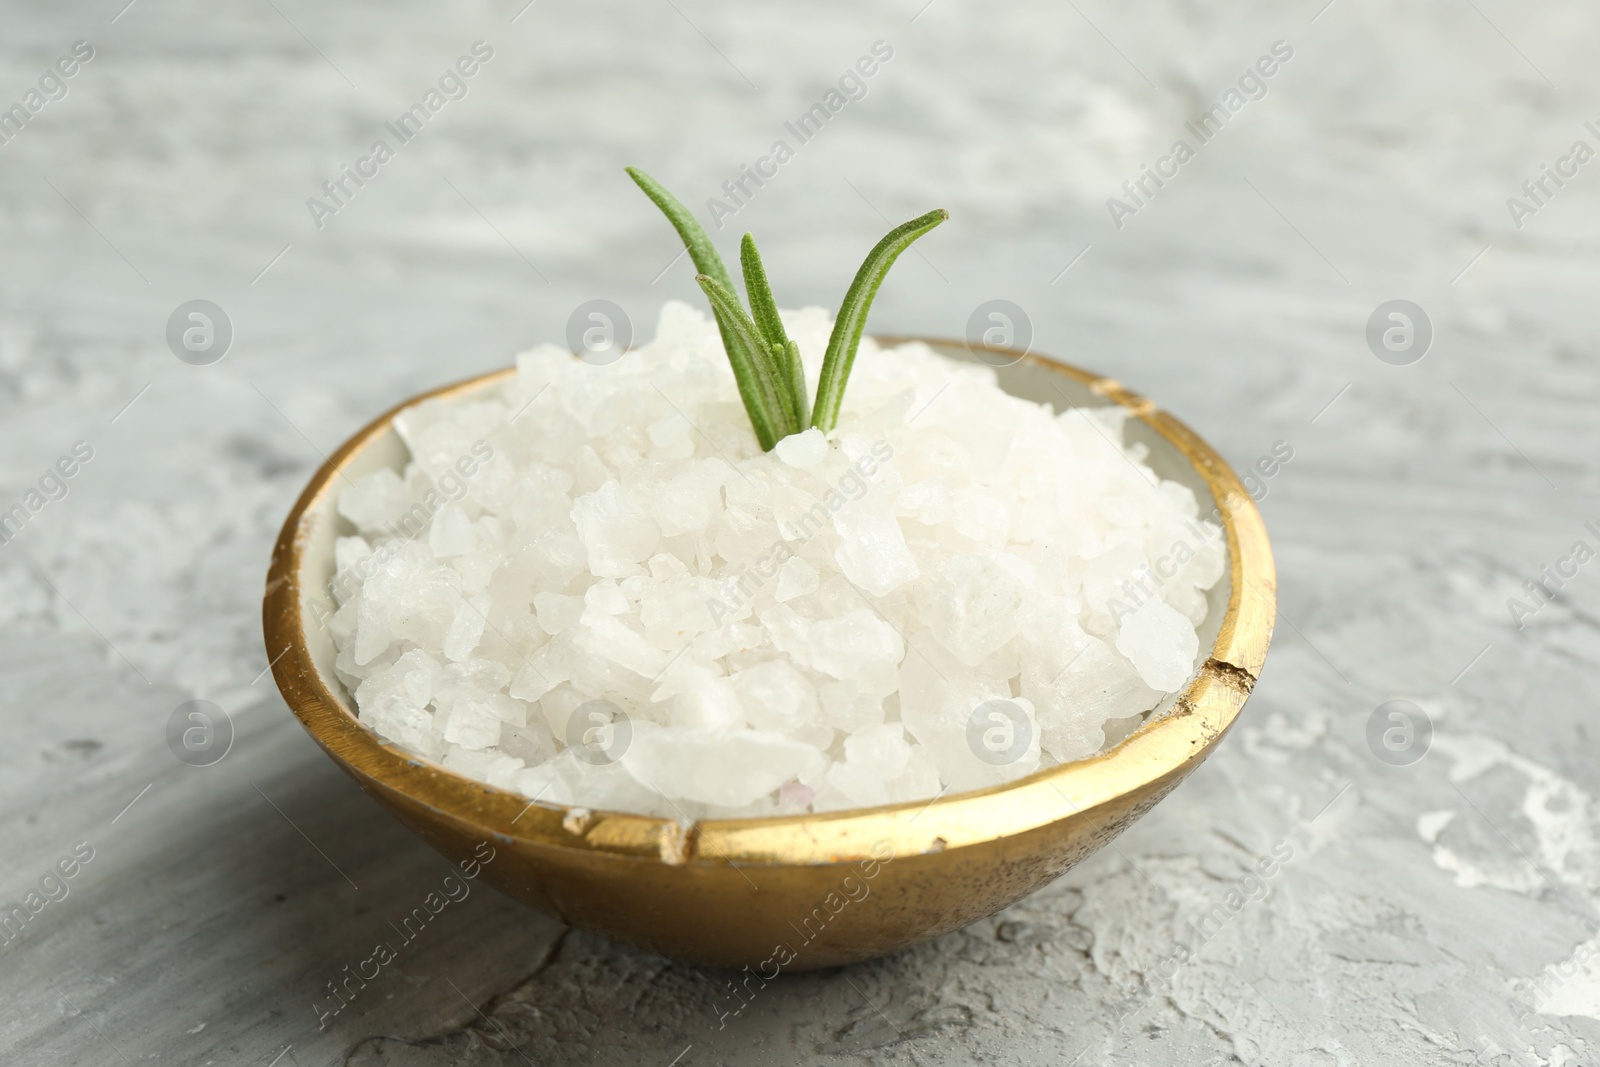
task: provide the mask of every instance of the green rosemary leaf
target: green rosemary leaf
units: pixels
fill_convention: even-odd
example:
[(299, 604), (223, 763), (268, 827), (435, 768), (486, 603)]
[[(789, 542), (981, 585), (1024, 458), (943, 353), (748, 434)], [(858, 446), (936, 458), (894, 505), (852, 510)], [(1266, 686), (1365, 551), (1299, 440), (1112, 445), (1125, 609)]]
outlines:
[(751, 234), (745, 233), (741, 243), (741, 262), (752, 318), (768, 348), (785, 348), (787, 338), (768, 281), (761, 258)]
[(797, 342), (788, 339), (785, 343), (785, 361), (790, 378), (790, 386), (794, 400), (796, 433), (810, 425), (810, 402), (805, 379), (803, 362)]
[(701, 226), (688, 209), (653, 178), (638, 168), (626, 167), (626, 172), (640, 188), (660, 209), (678, 233), (685, 245), (699, 273), (708, 275), (729, 291), (733, 292), (733, 283), (720, 255)]
[[(782, 425), (773, 421), (773, 412), (779, 411), (778, 400), (770, 384), (769, 358), (763, 346), (757, 345), (754, 351), (735, 336), (733, 321), (744, 314), (735, 297), (732, 302), (739, 315), (731, 317), (718, 310), (714, 297), (712, 305), (726, 353), (733, 367), (743, 400), (763, 450), (770, 450), (779, 438), (787, 434), (787, 408), (783, 412)], [(638, 168), (626, 167), (626, 172), (645, 194), (657, 205), (680, 236), (697, 269), (697, 282), (709, 279), (732, 297), (733, 283), (720, 255), (692, 213), (656, 180)]]
[(837, 426), (844, 391), (873, 298), (895, 259), (918, 238), (948, 218), (948, 211), (939, 209), (895, 227), (870, 251), (851, 284), (838, 313), (825, 355), (811, 424), (827, 433)]
[(757, 329), (732, 292), (708, 275), (700, 274), (695, 279), (706, 293), (723, 334), (725, 348), (745, 407), (762, 449), (769, 452), (780, 439), (799, 429), (791, 424), (791, 414), (781, 398), (773, 357), (765, 349)]
[(746, 233), (741, 243), (741, 262), (752, 319), (766, 350), (772, 353), (777, 371), (776, 377), (780, 395), (789, 414), (794, 433), (808, 425), (807, 404), (803, 367), (799, 361), (798, 350), (787, 338), (753, 235)]

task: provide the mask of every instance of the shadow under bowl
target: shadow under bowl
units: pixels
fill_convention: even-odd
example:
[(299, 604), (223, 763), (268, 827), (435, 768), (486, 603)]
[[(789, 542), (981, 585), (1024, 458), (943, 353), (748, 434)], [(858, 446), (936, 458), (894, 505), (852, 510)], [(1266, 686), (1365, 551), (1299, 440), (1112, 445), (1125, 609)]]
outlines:
[[(1088, 760), (1045, 768), (1009, 784), (926, 801), (822, 814), (693, 823), (546, 804), (458, 775), (388, 744), (357, 721), (353, 700), (333, 672), (335, 650), (326, 625), (335, 536), (353, 531), (334, 509), (340, 485), (378, 469), (402, 467), (408, 454), (392, 424), (398, 411), (428, 397), (462, 397), (496, 387), (515, 371), (499, 371), (414, 398), (378, 418), (341, 446), (311, 480), (287, 518), (275, 546), (264, 599), (264, 632), (276, 682), (290, 708), (326, 753), (398, 819), (452, 861), (467, 861), (484, 841), (496, 851), (481, 876), (508, 895), (565, 923), (662, 956), (706, 965), (799, 971), (869, 959), (968, 925), (1036, 891), (1117, 836), (1197, 767), (1238, 715), (1264, 663), (1275, 615), (1275, 572), (1265, 525), (1239, 478), (1212, 448), (1180, 422), (1113, 381), (1038, 356), (984, 350), (1007, 393), (1058, 407), (1120, 405), (1128, 409), (1126, 439), (1146, 445), (1154, 472), (1188, 486), (1227, 539), (1226, 573), (1212, 591), (1194, 678), (1115, 748)], [(976, 358), (963, 343), (927, 341), (938, 352), (955, 360)]]

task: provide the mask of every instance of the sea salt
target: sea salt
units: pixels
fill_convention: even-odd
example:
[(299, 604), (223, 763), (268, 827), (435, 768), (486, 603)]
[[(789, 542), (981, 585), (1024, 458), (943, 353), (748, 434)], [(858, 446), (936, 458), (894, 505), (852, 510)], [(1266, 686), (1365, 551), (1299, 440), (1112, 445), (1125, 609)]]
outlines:
[[(353, 693), (361, 721), (392, 743), (461, 774), (550, 803), (685, 818), (777, 815), (911, 801), (1012, 780), (1045, 765), (1084, 758), (1119, 739), (1194, 674), (1209, 590), (1224, 573), (1224, 542), (1186, 487), (1154, 476), (1140, 447), (1121, 444), (1126, 413), (1118, 408), (1053, 410), (1003, 393), (991, 368), (946, 360), (919, 343), (883, 350), (863, 339), (836, 433), (808, 430), (759, 451), (712, 321), (683, 303), (666, 305), (654, 341), (602, 368), (547, 345), (523, 354), (506, 384), (466, 401), (423, 401), (395, 420), (412, 457), (403, 470), (367, 474), (342, 491), (337, 511), (349, 525), (335, 545), (335, 672)], [(782, 313), (815, 385), (831, 323), (823, 310)]]

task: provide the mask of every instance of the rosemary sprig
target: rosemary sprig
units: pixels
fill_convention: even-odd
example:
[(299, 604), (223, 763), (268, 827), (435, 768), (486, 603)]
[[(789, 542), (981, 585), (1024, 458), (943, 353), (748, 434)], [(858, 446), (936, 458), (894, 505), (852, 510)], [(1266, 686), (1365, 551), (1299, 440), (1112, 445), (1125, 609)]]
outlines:
[(696, 280), (708, 297), (747, 413), (761, 448), (768, 452), (783, 438), (812, 426), (827, 434), (836, 428), (844, 392), (873, 298), (896, 258), (914, 241), (949, 217), (946, 211), (939, 209), (896, 227), (870, 251), (845, 295), (827, 346), (815, 403), (807, 403), (804, 367), (797, 344), (787, 337), (755, 242), (748, 232), (741, 242), (741, 264), (750, 313), (739, 304), (728, 270), (704, 230), (682, 203), (646, 173), (629, 166), (627, 173), (662, 211), (678, 233), (697, 268)]

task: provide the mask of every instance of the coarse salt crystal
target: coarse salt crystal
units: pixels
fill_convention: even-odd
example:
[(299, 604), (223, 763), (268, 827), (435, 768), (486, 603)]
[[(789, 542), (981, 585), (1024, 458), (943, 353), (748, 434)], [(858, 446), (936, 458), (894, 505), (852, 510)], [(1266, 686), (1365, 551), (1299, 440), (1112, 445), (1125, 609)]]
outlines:
[(1197, 636), (1190, 621), (1160, 599), (1152, 597), (1123, 620), (1116, 642), (1116, 649), (1127, 657), (1148, 686), (1166, 692), (1175, 692), (1185, 684), (1192, 669), (1198, 646)]
[(828, 441), (819, 429), (812, 427), (800, 433), (788, 436), (779, 441), (773, 450), (773, 455), (789, 466), (797, 468), (805, 468), (812, 467), (821, 462), (828, 454)]
[(443, 558), (465, 555), (477, 547), (478, 535), (471, 520), (459, 505), (451, 504), (445, 506), (435, 517), (429, 529), (429, 546), (435, 558)]

